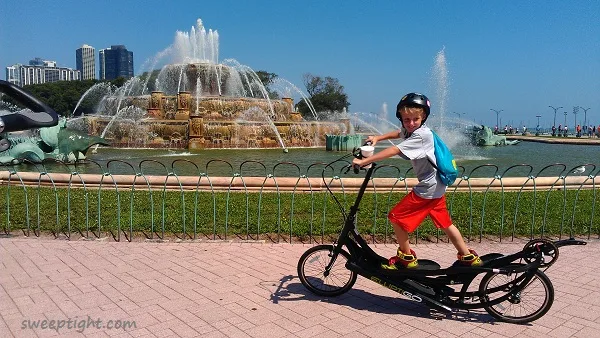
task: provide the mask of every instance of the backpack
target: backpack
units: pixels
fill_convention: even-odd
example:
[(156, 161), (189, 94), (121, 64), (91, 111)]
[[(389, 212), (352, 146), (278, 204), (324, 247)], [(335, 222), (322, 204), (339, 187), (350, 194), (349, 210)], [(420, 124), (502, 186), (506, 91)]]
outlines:
[(458, 171), (456, 163), (450, 150), (438, 135), (432, 130), (433, 137), (434, 143), (434, 152), (436, 163), (433, 163), (433, 161), (429, 160), (431, 164), (435, 167), (440, 178), (442, 183), (447, 186), (449, 186), (453, 184), (458, 176)]

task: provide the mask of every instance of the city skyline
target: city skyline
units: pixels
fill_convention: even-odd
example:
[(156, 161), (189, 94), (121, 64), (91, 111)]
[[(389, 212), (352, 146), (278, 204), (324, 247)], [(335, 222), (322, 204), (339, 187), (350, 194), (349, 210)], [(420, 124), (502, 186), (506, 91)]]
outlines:
[[(172, 44), (177, 31), (189, 31), (197, 19), (202, 19), (206, 28), (218, 31), (220, 36), (219, 60), (233, 58), (252, 69), (270, 71), (304, 89), (302, 78), (304, 73), (337, 78), (350, 98), (350, 112), (388, 112), (389, 117), (402, 94), (411, 91), (421, 91), (432, 99), (434, 113), (441, 108), (433, 75), (436, 57), (443, 49), (448, 76), (444, 114), (493, 125), (501, 118), (502, 124), (535, 125), (540, 114), (540, 125), (553, 124), (555, 112), (551, 107), (565, 107), (556, 113), (558, 121), (567, 110), (569, 122), (574, 118), (573, 107), (582, 107), (577, 118), (583, 121), (584, 109), (590, 122), (600, 123), (600, 6), (599, 2), (582, 0), (565, 3), (552, 1), (506, 2), (472, 1), (452, 2), (440, 1), (377, 3), (367, 6), (358, 1), (348, 1), (343, 5), (315, 2), (287, 4), (256, 2), (250, 4), (234, 1), (198, 5), (190, 1), (181, 1), (175, 4), (152, 2), (143, 6), (131, 1), (96, 3), (67, 2), (60, 4), (72, 12), (70, 19), (61, 21), (33, 10), (38, 3), (34, 1), (0, 4), (0, 10), (11, 15), (0, 23), (0, 44), (11, 47), (0, 55), (0, 65), (4, 68), (15, 63), (27, 61), (37, 56), (57, 61), (59, 65), (75, 68), (74, 50), (86, 43), (95, 47), (123, 44), (134, 53), (135, 75), (139, 75), (153, 58)], [(27, 17), (37, 24), (25, 27), (15, 24)], [(133, 11), (109, 11), (117, 5), (137, 9)], [(91, 13), (91, 20), (80, 13)], [(494, 110), (501, 111), (498, 117)]]
[[(39, 74), (35, 76), (26, 74), (33, 72), (30, 68), (40, 68), (36, 73), (52, 73), (58, 70), (63, 70), (73, 72), (79, 72), (79, 76), (73, 78), (72, 80), (111, 80), (121, 77), (128, 79), (134, 76), (133, 51), (128, 51), (125, 45), (112, 45), (108, 48), (98, 50), (98, 58), (96, 61), (95, 48), (87, 44), (84, 44), (75, 50), (76, 67), (74, 69), (70, 67), (61, 67), (57, 61), (36, 57), (28, 62), (19, 62), (9, 66), (5, 67), (5, 80), (21, 86), (31, 84), (37, 84), (54, 82), (58, 79), (54, 78), (48, 79)], [(23, 82), (23, 77), (32, 77)], [(96, 64), (98, 64), (98, 71), (96, 74)]]

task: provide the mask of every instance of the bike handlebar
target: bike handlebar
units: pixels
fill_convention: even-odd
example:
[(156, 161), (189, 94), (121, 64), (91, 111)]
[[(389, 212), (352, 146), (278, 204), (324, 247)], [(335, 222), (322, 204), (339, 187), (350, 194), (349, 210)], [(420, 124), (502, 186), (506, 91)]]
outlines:
[[(363, 157), (360, 146), (359, 148), (355, 148), (353, 151), (353, 154), (355, 158), (362, 159)], [(355, 174), (358, 174), (361, 168), (360, 166), (356, 165), (349, 165), (352, 167)], [(362, 144), (364, 145), (361, 146), (368, 146), (372, 145), (372, 142), (368, 141)], [(349, 169), (348, 167), (348, 170), (345, 172), (347, 173)]]
[(5, 132), (11, 132), (43, 127), (49, 127), (57, 125), (59, 116), (54, 110), (28, 92), (17, 86), (4, 80), (0, 80), (0, 92), (4, 93), (21, 103), (31, 111), (24, 110), (4, 115), (0, 115), (0, 133)]

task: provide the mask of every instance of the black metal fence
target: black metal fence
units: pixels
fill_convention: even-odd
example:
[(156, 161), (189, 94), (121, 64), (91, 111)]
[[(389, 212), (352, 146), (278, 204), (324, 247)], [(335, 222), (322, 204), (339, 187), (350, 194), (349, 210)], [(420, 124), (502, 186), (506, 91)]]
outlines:
[[(220, 160), (209, 160), (201, 171), (198, 164), (179, 159), (168, 166), (153, 160), (142, 161), (137, 168), (125, 161), (115, 160), (102, 164), (92, 161), (69, 164), (51, 160), (40, 164), (26, 163), (0, 166), (0, 191), (5, 196), (0, 204), (0, 229), (5, 235), (17, 233), (35, 237), (47, 232), (57, 237), (84, 239), (112, 238), (117, 241), (148, 240), (250, 240), (319, 242), (328, 241), (341, 227), (343, 219), (335, 203), (336, 198), (343, 208), (348, 208), (363, 178), (344, 173), (347, 162), (335, 167), (320, 163), (309, 164), (303, 172), (298, 164), (286, 162), (279, 163), (269, 170), (260, 162), (246, 161), (236, 171), (230, 163)], [(599, 214), (596, 179), (600, 172), (593, 163), (568, 167), (564, 164), (549, 165), (534, 173), (534, 167), (524, 164), (501, 170), (497, 165), (487, 164), (468, 170), (461, 168), (461, 177), (448, 189), (447, 200), (454, 221), (469, 240), (480, 240), (489, 237), (502, 241), (521, 236), (531, 237), (600, 236), (600, 227), (596, 225)], [(385, 165), (376, 168), (373, 178), (369, 184), (357, 225), (374, 242), (392, 242), (393, 229), (386, 216), (388, 210), (417, 183), (410, 169), (403, 172), (397, 167)], [(413, 235), (416, 241), (426, 238), (441, 240), (440, 232), (431, 227), (422, 227)], [(199, 170), (197, 175), (178, 175), (176, 161), (181, 161)], [(243, 176), (246, 165), (263, 166), (265, 176)], [(163, 166), (167, 173), (163, 175), (146, 175), (143, 167), (149, 164)], [(232, 175), (207, 174), (217, 164), (231, 169)], [(282, 177), (275, 175), (282, 166), (294, 168), (299, 175)], [(524, 174), (518, 177), (511, 175), (515, 170)], [(321, 170), (323, 175), (308, 175)]]

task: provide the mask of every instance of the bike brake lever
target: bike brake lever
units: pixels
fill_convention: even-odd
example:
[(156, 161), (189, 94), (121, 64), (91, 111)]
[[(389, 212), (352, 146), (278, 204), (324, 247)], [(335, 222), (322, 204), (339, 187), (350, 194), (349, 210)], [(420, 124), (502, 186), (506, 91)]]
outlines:
[(351, 170), (349, 169), (353, 169), (354, 173), (357, 174), (359, 173), (360, 167), (360, 166), (352, 164), (350, 164), (344, 168), (347, 169), (344, 172), (344, 174), (346, 174)]

